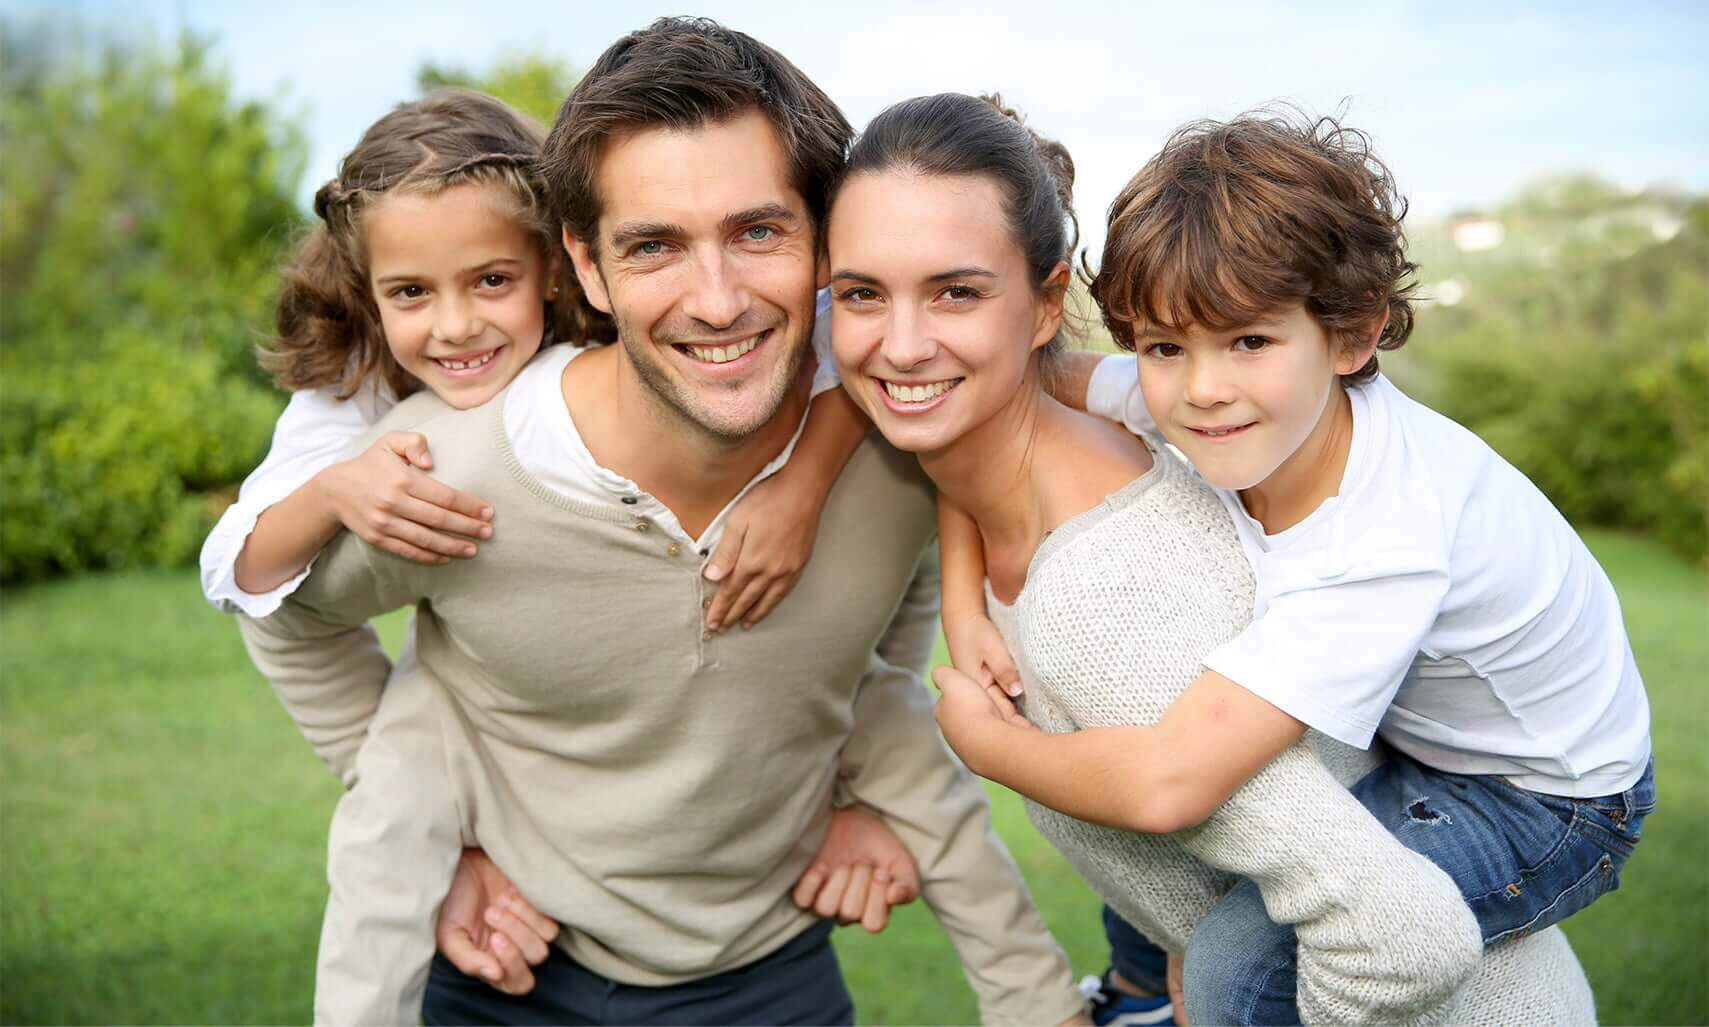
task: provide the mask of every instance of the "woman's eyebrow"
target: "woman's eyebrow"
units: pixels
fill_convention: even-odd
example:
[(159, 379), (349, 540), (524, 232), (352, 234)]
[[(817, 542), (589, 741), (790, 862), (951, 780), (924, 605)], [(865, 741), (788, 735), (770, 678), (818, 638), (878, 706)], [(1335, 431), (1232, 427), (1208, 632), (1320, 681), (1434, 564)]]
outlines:
[(858, 271), (844, 269), (840, 270), (834, 270), (830, 276), (832, 280), (847, 280), (869, 285), (877, 285), (882, 284), (878, 278)]
[(935, 282), (959, 278), (976, 277), (997, 278), (996, 273), (988, 269), (972, 266), (936, 272), (925, 279), (929, 282)]

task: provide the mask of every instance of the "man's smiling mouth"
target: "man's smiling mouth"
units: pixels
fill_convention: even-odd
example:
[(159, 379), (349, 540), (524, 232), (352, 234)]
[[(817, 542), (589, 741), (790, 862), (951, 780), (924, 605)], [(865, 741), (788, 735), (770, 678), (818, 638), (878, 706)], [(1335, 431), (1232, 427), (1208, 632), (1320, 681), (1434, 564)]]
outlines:
[(753, 336), (728, 343), (716, 345), (708, 345), (681, 343), (673, 344), (673, 348), (699, 362), (713, 364), (721, 364), (735, 360), (752, 351), (772, 333), (770, 328)]

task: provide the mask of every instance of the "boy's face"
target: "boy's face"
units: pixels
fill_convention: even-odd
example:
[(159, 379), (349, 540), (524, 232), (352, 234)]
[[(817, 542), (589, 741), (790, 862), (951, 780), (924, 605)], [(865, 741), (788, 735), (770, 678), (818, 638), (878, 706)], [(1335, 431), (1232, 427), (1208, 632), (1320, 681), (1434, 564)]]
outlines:
[(1369, 355), (1367, 348), (1339, 346), (1298, 303), (1252, 323), (1224, 331), (1192, 326), (1183, 332), (1151, 328), (1136, 335), (1139, 377), (1147, 408), (1167, 439), (1184, 453), (1206, 481), (1219, 488), (1242, 490), (1258, 487), (1303, 460), (1315, 460), (1322, 447), (1307, 444), (1328, 436), (1340, 388), (1338, 375), (1355, 372)]

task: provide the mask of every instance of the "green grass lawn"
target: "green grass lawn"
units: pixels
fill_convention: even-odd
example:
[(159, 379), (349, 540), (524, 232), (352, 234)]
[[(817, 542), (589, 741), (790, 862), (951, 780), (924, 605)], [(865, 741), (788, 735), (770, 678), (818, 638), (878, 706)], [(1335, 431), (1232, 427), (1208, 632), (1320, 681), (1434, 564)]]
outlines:
[[(324, 833), (338, 791), (248, 663), (233, 625), (203, 604), (192, 573), (93, 577), (10, 592), (0, 604), (0, 1023), (306, 1023), (322, 900)], [(1569, 921), (1568, 931), (1590, 976), (1604, 1023), (1702, 1023), (1709, 1020), (1709, 719), (1709, 600), (1701, 574), (1643, 541), (1596, 534), (1591, 544), (1617, 584), (1653, 706), (1660, 800), (1619, 892)], [(863, 1023), (955, 1023), (973, 1020), (974, 1003), (942, 931), (917, 903), (878, 938), (841, 930), (837, 941)], [(993, 792), (996, 819), (1047, 918), (1081, 973), (1101, 970), (1104, 956), (1096, 903), (1069, 868), (1031, 829), (1014, 797)], [(394, 616), (385, 627), (395, 640), (401, 622)]]

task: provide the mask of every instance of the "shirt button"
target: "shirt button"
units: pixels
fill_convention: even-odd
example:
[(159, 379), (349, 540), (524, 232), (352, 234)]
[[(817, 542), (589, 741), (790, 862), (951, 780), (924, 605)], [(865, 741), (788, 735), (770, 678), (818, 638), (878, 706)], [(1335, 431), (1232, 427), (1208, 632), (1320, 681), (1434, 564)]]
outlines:
[(621, 502), (628, 505), (634, 505), (638, 504), (638, 497), (632, 496), (621, 496)]
[(713, 633), (709, 630), (703, 630), (702, 637), (702, 641), (710, 641), (713, 637)]
[(703, 610), (709, 609), (712, 604), (711, 598), (705, 598), (702, 602), (702, 606)]
[(649, 525), (647, 521), (643, 520), (637, 520), (634, 525), (634, 530), (641, 533), (646, 533), (649, 529)]
[(672, 543), (666, 549), (667, 555), (674, 558), (680, 555), (681, 551), (681, 546), (676, 543)]

